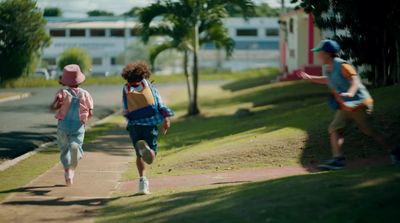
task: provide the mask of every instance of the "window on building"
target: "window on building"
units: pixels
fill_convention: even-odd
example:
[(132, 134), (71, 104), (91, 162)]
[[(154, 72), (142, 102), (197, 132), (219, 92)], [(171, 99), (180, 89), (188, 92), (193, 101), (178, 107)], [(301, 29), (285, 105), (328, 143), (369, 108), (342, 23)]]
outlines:
[(110, 60), (111, 65), (116, 65), (117, 63), (117, 62), (115, 57), (111, 57), (111, 62)]
[(266, 31), (266, 36), (278, 36), (279, 34), (279, 30), (276, 28), (267, 28)]
[(292, 58), (296, 57), (295, 56), (295, 50), (294, 49), (290, 49), (289, 52), (289, 56)]
[(139, 36), (139, 32), (138, 29), (134, 29), (136, 28), (130, 30), (130, 35), (133, 36)]
[(93, 58), (92, 60), (92, 64), (95, 65), (102, 65), (102, 58)]
[(110, 35), (113, 37), (124, 37), (125, 35), (125, 30), (123, 29), (111, 29), (110, 31)]
[(104, 37), (106, 33), (105, 30), (106, 29), (91, 29), (90, 32), (90, 36), (95, 37)]
[(258, 30), (256, 29), (237, 29), (236, 31), (236, 35), (239, 36), (257, 36), (258, 34)]
[(84, 37), (85, 35), (85, 29), (71, 29), (70, 32), (70, 36), (73, 37)]
[(43, 62), (47, 63), (47, 65), (56, 65), (56, 58), (43, 58)]
[(294, 20), (292, 17), (289, 21), (289, 32), (292, 33), (293, 33), (293, 26)]
[(66, 30), (64, 29), (52, 29), (49, 31), (50, 35), (50, 36), (55, 37), (65, 37), (66, 35)]

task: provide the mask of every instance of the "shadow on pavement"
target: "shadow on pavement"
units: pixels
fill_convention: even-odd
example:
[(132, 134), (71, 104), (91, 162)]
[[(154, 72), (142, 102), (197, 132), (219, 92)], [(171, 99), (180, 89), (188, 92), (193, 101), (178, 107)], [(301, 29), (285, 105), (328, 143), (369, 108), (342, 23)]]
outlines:
[(56, 139), (55, 132), (48, 132), (42, 133), (28, 132), (16, 131), (14, 132), (0, 133), (0, 159), (12, 159), (24, 154), (25, 153), (36, 149), (39, 145), (43, 143), (52, 141)]

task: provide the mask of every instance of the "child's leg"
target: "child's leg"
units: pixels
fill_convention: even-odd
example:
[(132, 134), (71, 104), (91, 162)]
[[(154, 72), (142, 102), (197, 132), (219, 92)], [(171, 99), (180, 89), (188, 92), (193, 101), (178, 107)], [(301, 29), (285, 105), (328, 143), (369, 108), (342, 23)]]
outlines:
[(137, 156), (136, 160), (136, 164), (140, 178), (141, 177), (145, 176), (145, 164), (143, 160), (140, 156), (141, 155)]
[(59, 129), (58, 129), (57, 133), (58, 139), (58, 143), (60, 150), (60, 160), (64, 168), (64, 175), (65, 181), (67, 185), (68, 186), (72, 185), (73, 181), (72, 182), (73, 174), (72, 172), (71, 174), (71, 167), (70, 169), (71, 163), (70, 143), (70, 137), (68, 133)]
[(60, 160), (64, 168), (65, 169), (69, 169), (71, 164), (70, 147), (69, 138), (68, 133), (59, 129), (57, 132), (57, 134), (58, 140), (57, 140), (60, 150)]
[(77, 167), (78, 163), (78, 162), (83, 156), (83, 144), (85, 132), (84, 126), (76, 132), (72, 134), (71, 135), (70, 146), (71, 162), (71, 166), (74, 170)]
[(338, 157), (342, 156), (342, 146), (344, 142), (344, 138), (342, 133), (341, 135), (341, 131), (337, 130), (330, 132), (330, 140), (332, 152), (332, 156), (334, 157)]
[(360, 130), (366, 135), (373, 138), (375, 141), (388, 151), (390, 152), (394, 147), (395, 146), (390, 146), (385, 138), (382, 133), (379, 132), (372, 128), (370, 123), (368, 119), (368, 115), (365, 109), (352, 113), (352, 118), (357, 125)]
[(148, 126), (144, 132), (143, 137), (144, 135), (144, 139), (154, 153), (154, 156), (158, 155), (157, 154), (158, 146), (157, 139), (158, 141), (158, 127), (156, 126)]
[(338, 110), (335, 115), (334, 119), (331, 123), (328, 130), (329, 131), (330, 139), (332, 154), (333, 157), (338, 157), (342, 156), (342, 146), (344, 142), (344, 138), (342, 132), (342, 131), (345, 127), (347, 123), (347, 121), (346, 112), (339, 110)]
[(141, 177), (145, 176), (145, 164), (141, 157), (141, 156), (138, 149), (136, 148), (135, 147), (136, 144), (141, 138), (139, 134), (140, 133), (138, 128), (140, 127), (136, 126), (128, 126), (127, 129), (129, 132), (129, 133), (133, 147), (134, 147), (136, 155), (136, 164), (139, 175)]

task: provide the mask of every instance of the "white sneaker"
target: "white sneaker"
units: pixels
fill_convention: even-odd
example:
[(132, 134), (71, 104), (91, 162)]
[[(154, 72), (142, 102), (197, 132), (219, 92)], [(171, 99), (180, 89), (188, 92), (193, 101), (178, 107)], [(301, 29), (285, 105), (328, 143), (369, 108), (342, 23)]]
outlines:
[(73, 180), (74, 174), (73, 170), (69, 169), (65, 169), (64, 175), (66, 184), (66, 186), (71, 186), (73, 184)]
[(153, 152), (146, 142), (147, 141), (141, 140), (139, 140), (136, 144), (137, 149), (139, 150), (139, 154), (140, 154), (144, 162), (145, 162), (150, 165), (153, 162), (154, 158)]
[(141, 177), (139, 180), (139, 190), (137, 194), (141, 195), (145, 195), (150, 194), (149, 189), (149, 182), (147, 178), (145, 177)]

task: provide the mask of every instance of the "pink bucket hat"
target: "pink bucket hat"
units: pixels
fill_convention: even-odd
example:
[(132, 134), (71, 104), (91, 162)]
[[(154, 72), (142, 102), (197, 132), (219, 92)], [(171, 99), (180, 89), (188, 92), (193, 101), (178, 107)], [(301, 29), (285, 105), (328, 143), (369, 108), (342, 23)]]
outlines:
[(69, 86), (73, 86), (78, 85), (84, 82), (85, 78), (85, 76), (81, 71), (79, 66), (75, 64), (71, 64), (64, 67), (63, 74), (61, 80), (61, 82), (65, 85)]

